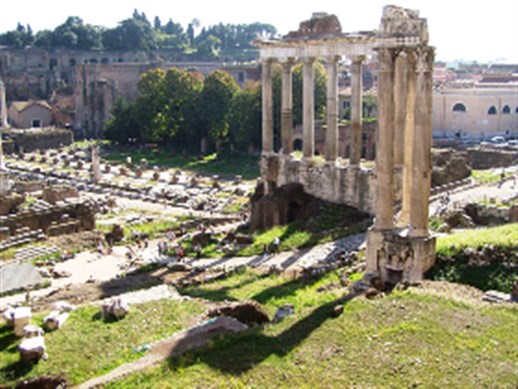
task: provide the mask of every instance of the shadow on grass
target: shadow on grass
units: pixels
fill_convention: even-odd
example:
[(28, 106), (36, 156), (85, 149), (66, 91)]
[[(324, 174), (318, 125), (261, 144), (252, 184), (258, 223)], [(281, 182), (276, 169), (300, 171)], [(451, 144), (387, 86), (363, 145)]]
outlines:
[(19, 360), (8, 365), (4, 367), (0, 368), (0, 377), (3, 377), (3, 379), (9, 381), (13, 381), (17, 379), (26, 375), (33, 369), (34, 365), (33, 363), (26, 363)]
[(1, 327), (0, 328), (0, 352), (6, 350), (11, 351), (9, 350), (8, 350), (11, 346), (15, 344), (18, 339), (13, 333), (13, 329), (7, 326), (3, 326)]
[(172, 369), (181, 369), (194, 364), (204, 363), (225, 373), (239, 375), (249, 370), (272, 355), (276, 355), (281, 357), (286, 355), (298, 346), (326, 321), (330, 318), (336, 305), (345, 303), (351, 299), (347, 297), (343, 297), (322, 305), (275, 337), (266, 335), (259, 329), (254, 330), (234, 336), (216, 340), (208, 350), (188, 353), (182, 357), (169, 359), (169, 364)]

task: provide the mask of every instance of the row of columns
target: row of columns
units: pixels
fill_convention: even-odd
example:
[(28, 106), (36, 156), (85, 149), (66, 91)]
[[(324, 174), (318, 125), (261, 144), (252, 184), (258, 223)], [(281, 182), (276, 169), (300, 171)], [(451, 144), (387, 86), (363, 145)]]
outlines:
[[(338, 156), (338, 101), (338, 66), (339, 56), (334, 56), (326, 59), (327, 79), (327, 125), (325, 149), (325, 157), (327, 162), (334, 163)], [(316, 58), (303, 58), (303, 118), (303, 158), (312, 158), (314, 154), (314, 66)], [(359, 56), (354, 59), (351, 66), (352, 80), (351, 120), (352, 134), (350, 164), (359, 164), (361, 158), (362, 104), (362, 62), (365, 57)], [(292, 58), (282, 63), (281, 118), (281, 141), (283, 154), (288, 155), (293, 151), (292, 143), (293, 125), (292, 68), (295, 62)], [(268, 154), (274, 152), (273, 143), (273, 92), (272, 71), (273, 59), (266, 59), (262, 64), (262, 129), (263, 153)]]
[(432, 130), (431, 114), (432, 108), (432, 71), (434, 55), (433, 48), (426, 46), (404, 50), (384, 48), (377, 49), (379, 62), (378, 79), (378, 122), (379, 126), (376, 151), (376, 185), (375, 228), (379, 230), (389, 230), (395, 228), (394, 215), (394, 168), (403, 165), (403, 178), (402, 209), (400, 218), (397, 223), (399, 227), (408, 227), (409, 236), (418, 237), (428, 236), (428, 201), (430, 193), (431, 175), (431, 152)]

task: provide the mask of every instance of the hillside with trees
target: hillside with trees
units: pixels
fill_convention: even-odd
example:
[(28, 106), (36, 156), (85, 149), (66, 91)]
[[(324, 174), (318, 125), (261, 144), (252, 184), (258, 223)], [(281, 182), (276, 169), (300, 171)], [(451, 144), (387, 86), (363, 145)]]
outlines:
[(216, 59), (230, 53), (241, 52), (254, 49), (251, 43), (257, 36), (269, 37), (277, 34), (277, 29), (273, 25), (263, 23), (241, 24), (226, 24), (220, 23), (213, 26), (203, 27), (196, 35), (196, 30), (200, 28), (200, 23), (196, 18), (185, 28), (171, 18), (164, 24), (158, 15), (151, 22), (144, 13), (135, 9), (132, 17), (120, 21), (117, 26), (110, 28), (89, 24), (77, 16), (69, 16), (64, 23), (58, 26), (53, 30), (42, 30), (34, 33), (30, 25), (25, 26), (18, 22), (16, 29), (0, 34), (0, 45), (16, 48), (24, 48), (28, 46), (33, 46), (48, 49), (57, 49), (62, 48), (80, 50), (139, 51), (167, 50), (176, 56), (185, 55), (192, 59), (201, 59), (205, 60)]

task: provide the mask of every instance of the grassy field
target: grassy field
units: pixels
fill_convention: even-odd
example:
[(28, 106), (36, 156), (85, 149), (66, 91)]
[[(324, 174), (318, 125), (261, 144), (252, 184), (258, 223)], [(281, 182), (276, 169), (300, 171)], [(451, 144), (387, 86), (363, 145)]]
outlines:
[(182, 156), (181, 154), (174, 154), (165, 149), (159, 148), (153, 149), (145, 149), (139, 150), (127, 149), (104, 152), (102, 158), (109, 161), (124, 162), (129, 155), (132, 159), (133, 163), (139, 163), (142, 158), (147, 159), (149, 166), (161, 166), (171, 168), (176, 168), (205, 175), (212, 175), (216, 174), (224, 178), (233, 178), (237, 175), (241, 175), (244, 179), (249, 180), (259, 177), (259, 157), (255, 156), (235, 156), (219, 155), (216, 153), (208, 155), (201, 159), (193, 155)]
[[(166, 300), (161, 301), (132, 306), (130, 313), (122, 320), (113, 322), (106, 322), (101, 319), (99, 307), (82, 307), (73, 312), (62, 328), (54, 332), (45, 334), (45, 342), (49, 359), (31, 367), (20, 363), (17, 347), (20, 342), (6, 326), (0, 327), (0, 385), (11, 385), (20, 378), (28, 378), (51, 374), (65, 375), (74, 385), (107, 372), (124, 363), (139, 358), (143, 353), (135, 352), (135, 348), (171, 335), (176, 332), (193, 324), (204, 310), (203, 305), (197, 302), (177, 302)], [(32, 322), (41, 326), (44, 315), (40, 313)]]
[[(344, 303), (342, 288), (319, 293), (316, 288), (339, 280), (336, 274), (327, 275), (319, 281), (309, 285), (281, 276), (260, 276), (246, 272), (223, 281), (199, 287), (184, 289), (184, 293), (219, 301), (224, 299), (235, 300), (248, 298), (262, 303), (271, 316), (279, 305), (290, 303), (294, 305), (296, 314), (282, 321), (238, 335), (217, 340), (208, 349), (163, 362), (160, 366), (107, 385), (108, 388), (245, 387), (381, 387), (514, 387), (516, 380), (515, 366), (518, 361), (518, 339), (510, 335), (515, 329), (518, 313), (516, 308), (475, 305), (409, 291), (397, 291), (382, 299), (376, 300), (357, 299)], [(338, 302), (345, 305), (345, 312), (338, 318), (331, 318), (331, 310)]]
[(479, 183), (484, 184), (494, 184), (500, 181), (501, 177), (499, 172), (494, 171), (490, 170), (473, 170), (471, 176), (473, 178)]

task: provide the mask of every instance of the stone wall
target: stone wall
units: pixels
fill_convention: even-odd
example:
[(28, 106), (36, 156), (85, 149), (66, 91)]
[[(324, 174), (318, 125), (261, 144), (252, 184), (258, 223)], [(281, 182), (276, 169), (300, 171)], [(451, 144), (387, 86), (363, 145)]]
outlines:
[(469, 149), (467, 151), (470, 166), (474, 169), (487, 169), (499, 167), (506, 167), (517, 163), (517, 153), (515, 152), (495, 150)]
[(25, 152), (30, 152), (38, 149), (42, 150), (47, 149), (70, 145), (74, 140), (73, 134), (70, 130), (51, 128), (45, 128), (41, 129), (21, 130), (7, 130), (6, 133), (13, 141), (15, 150), (19, 151), (21, 146)]
[[(11, 236), (15, 235), (17, 230), (25, 227), (32, 231), (35, 230), (41, 230), (46, 233), (56, 230), (68, 233), (94, 229), (95, 223), (94, 209), (90, 203), (79, 203), (81, 202), (48, 207), (47, 209), (35, 210), (25, 210), (18, 213), (0, 217), (0, 227), (8, 228)], [(57, 227), (61, 225), (66, 225), (70, 227), (68, 229)]]
[(332, 203), (348, 205), (370, 214), (374, 213), (374, 176), (371, 170), (352, 166), (318, 165), (313, 162), (294, 159), (288, 156), (276, 155), (263, 156), (261, 163), (261, 176), (270, 187), (280, 187), (290, 184), (300, 184), (306, 193), (318, 198)]

